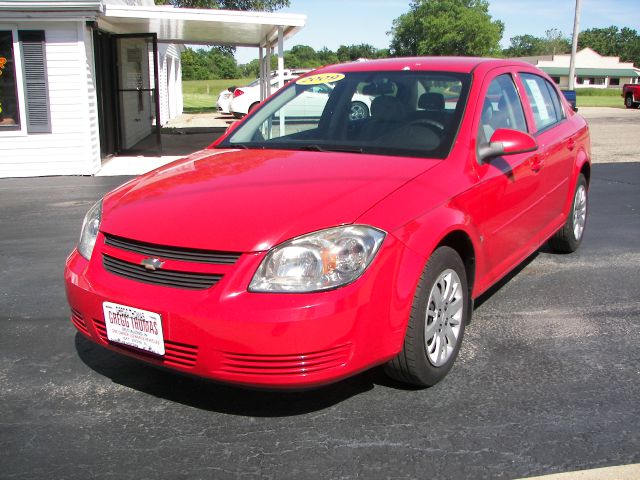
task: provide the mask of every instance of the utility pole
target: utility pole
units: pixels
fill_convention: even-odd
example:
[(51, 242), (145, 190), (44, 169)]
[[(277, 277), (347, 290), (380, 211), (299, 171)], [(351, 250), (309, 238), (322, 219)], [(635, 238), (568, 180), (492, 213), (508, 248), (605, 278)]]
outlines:
[(572, 45), (570, 61), (569, 78), (569, 90), (575, 90), (575, 60), (577, 49), (578, 40), (579, 28), (580, 6), (581, 0), (576, 0), (575, 5), (574, 23), (572, 41)]

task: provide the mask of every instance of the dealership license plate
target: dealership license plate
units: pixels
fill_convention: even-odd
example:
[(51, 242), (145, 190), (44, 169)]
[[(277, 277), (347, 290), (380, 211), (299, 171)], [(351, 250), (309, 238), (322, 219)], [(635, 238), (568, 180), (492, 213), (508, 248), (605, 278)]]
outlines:
[(165, 355), (161, 317), (159, 314), (152, 312), (110, 302), (103, 302), (104, 317), (107, 331), (107, 336), (110, 341), (150, 352), (159, 355)]

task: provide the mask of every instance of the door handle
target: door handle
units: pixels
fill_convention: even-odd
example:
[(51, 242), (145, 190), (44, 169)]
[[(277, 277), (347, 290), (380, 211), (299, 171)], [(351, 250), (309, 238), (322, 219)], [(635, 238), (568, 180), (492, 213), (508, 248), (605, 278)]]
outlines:
[(541, 170), (544, 165), (544, 157), (541, 155), (536, 155), (531, 158), (530, 165), (531, 170), (536, 173)]
[(576, 141), (571, 136), (567, 142), (567, 148), (570, 150), (568, 151), (573, 151), (576, 145)]

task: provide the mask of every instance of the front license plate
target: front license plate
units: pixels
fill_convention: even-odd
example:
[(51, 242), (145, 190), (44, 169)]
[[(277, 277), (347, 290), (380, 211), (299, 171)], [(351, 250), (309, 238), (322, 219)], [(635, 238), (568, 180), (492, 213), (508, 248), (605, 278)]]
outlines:
[(161, 317), (159, 314), (152, 312), (110, 302), (104, 302), (103, 305), (104, 316), (108, 339), (113, 342), (129, 346), (150, 352), (159, 355), (165, 355)]

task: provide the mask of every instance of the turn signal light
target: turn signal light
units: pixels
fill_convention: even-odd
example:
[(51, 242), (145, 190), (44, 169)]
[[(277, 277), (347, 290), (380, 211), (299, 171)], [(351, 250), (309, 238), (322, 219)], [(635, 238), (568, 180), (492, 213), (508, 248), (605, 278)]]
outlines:
[(245, 93), (244, 92), (244, 91), (238, 88), (236, 88), (233, 93), (234, 98), (235, 98)]

